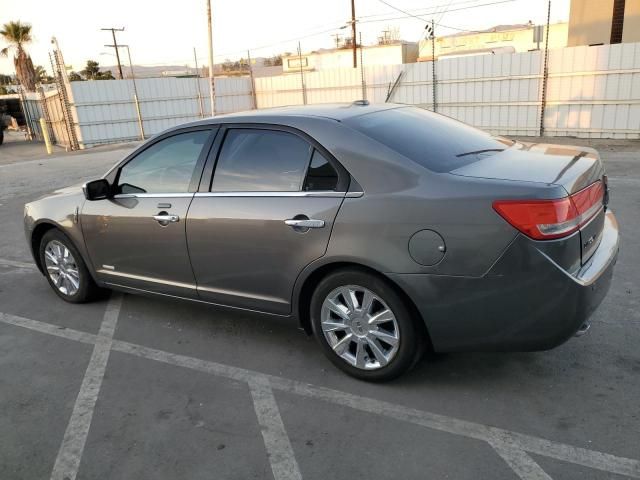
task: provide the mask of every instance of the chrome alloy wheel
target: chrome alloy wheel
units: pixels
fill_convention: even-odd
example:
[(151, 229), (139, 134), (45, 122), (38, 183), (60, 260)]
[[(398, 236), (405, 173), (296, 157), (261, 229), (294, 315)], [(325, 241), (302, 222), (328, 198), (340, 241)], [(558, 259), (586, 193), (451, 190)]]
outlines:
[(322, 304), (321, 313), (321, 326), (325, 338), (335, 353), (351, 365), (357, 368), (365, 370), (373, 370), (381, 368), (388, 364), (395, 356), (399, 347), (400, 335), (398, 324), (395, 315), (382, 299), (366, 288), (354, 285), (340, 286), (329, 293)]
[(80, 277), (78, 267), (76, 261), (71, 252), (65, 245), (56, 240), (52, 240), (46, 246), (44, 252), (45, 266), (49, 277), (60, 292), (67, 296), (72, 296), (76, 294), (80, 286)]

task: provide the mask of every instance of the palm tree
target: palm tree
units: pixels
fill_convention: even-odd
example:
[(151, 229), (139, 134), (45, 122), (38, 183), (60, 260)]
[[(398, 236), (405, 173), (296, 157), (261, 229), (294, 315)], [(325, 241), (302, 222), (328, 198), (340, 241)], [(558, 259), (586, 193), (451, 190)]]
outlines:
[(2, 30), (0, 30), (0, 34), (9, 45), (0, 51), (0, 55), (4, 56), (8, 56), (10, 50), (14, 48), (14, 65), (19, 82), (26, 91), (35, 91), (36, 75), (33, 63), (30, 57), (25, 50), (24, 46), (32, 41), (31, 32), (32, 25), (18, 21), (3, 24)]

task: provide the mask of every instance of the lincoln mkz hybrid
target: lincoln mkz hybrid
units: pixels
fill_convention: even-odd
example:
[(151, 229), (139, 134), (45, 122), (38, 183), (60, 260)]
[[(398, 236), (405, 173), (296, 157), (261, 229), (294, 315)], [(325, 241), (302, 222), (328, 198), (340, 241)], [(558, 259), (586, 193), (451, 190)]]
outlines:
[(447, 117), (412, 106), (355, 104), (284, 108), (216, 117), (175, 127), (146, 141), (99, 179), (59, 191), (25, 206), (25, 230), (36, 264), (58, 296), (69, 302), (86, 302), (105, 288), (160, 295), (291, 318), (316, 338), (327, 357), (340, 369), (363, 380), (388, 380), (406, 371), (428, 350), (438, 352), (479, 351), (532, 351), (552, 348), (589, 329), (588, 319), (607, 293), (619, 247), (618, 224), (608, 205), (609, 189), (599, 153), (589, 148), (520, 142), (493, 136)]

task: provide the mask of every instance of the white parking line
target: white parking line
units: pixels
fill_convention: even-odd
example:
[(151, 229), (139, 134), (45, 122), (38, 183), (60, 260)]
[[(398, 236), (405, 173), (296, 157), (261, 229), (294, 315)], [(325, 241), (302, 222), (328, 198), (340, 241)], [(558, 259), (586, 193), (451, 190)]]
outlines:
[(550, 476), (546, 474), (538, 464), (524, 451), (514, 446), (499, 442), (491, 441), (490, 444), (494, 449), (497, 452), (522, 480), (552, 480)]
[(95, 406), (103, 379), (111, 349), (111, 345), (122, 302), (122, 294), (113, 294), (108, 303), (99, 332), (96, 338), (95, 346), (71, 415), (51, 476), (51, 480), (75, 480), (79, 467), (90, 426)]
[[(482, 424), (406, 407), (374, 399), (265, 374), (241, 368), (168, 352), (114, 339), (111, 348), (116, 351), (206, 373), (249, 383), (267, 379), (272, 389), (316, 399), (362, 411), (375, 414), (425, 427), (487, 442), (491, 445), (511, 445), (515, 450), (509, 453), (510, 467), (524, 468), (524, 458), (516, 452), (519, 450), (611, 473), (640, 478), (640, 461), (573, 446)], [(51, 325), (33, 320), (26, 322), (14, 322), (11, 316), (0, 315), (0, 322), (9, 323), (45, 333), (50, 333)], [(89, 335), (70, 329), (56, 331), (55, 335), (74, 340)]]
[(275, 480), (301, 480), (302, 477), (298, 467), (289, 438), (287, 434), (271, 387), (267, 378), (261, 378), (257, 377), (248, 382), (253, 400), (255, 412), (259, 423), (273, 474)]
[(6, 259), (0, 259), (0, 265), (13, 267), (33, 270), (37, 270), (36, 264), (32, 263)]
[(7, 324), (16, 326), (43, 333), (89, 344), (95, 344), (97, 336), (95, 335), (46, 323), (37, 321), (14, 315), (0, 312), (0, 322)]

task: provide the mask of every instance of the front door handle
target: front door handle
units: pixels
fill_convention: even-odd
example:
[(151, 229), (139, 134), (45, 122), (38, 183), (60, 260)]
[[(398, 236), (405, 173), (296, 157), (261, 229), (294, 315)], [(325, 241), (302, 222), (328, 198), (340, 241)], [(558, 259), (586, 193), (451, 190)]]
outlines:
[(165, 212), (161, 212), (157, 215), (153, 215), (153, 219), (157, 221), (162, 225), (167, 225), (168, 223), (172, 223), (179, 222), (179, 215), (169, 214)]
[(288, 219), (284, 221), (285, 224), (294, 228), (324, 228), (325, 224), (324, 220), (310, 219)]

